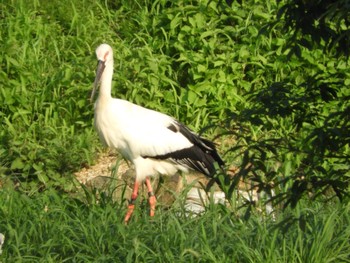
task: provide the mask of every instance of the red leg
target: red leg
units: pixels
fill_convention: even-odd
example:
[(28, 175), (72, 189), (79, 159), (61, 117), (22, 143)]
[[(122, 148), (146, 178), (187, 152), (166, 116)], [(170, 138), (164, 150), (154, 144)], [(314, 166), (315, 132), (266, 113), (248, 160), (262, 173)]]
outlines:
[(137, 199), (139, 186), (139, 182), (135, 181), (134, 187), (133, 190), (131, 197), (130, 204), (129, 202), (128, 210), (125, 216), (124, 222), (127, 224), (134, 210), (135, 204), (135, 200)]
[(148, 191), (149, 200), (150, 208), (150, 215), (151, 217), (154, 216), (155, 212), (156, 202), (156, 198), (153, 192), (152, 186), (149, 178), (150, 177), (146, 177), (145, 183), (147, 187)]

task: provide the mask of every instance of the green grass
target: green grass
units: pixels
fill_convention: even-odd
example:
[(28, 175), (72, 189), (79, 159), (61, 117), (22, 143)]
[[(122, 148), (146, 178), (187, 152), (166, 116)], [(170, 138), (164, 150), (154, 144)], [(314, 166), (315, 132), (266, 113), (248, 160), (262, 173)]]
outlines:
[[(324, 52), (322, 46), (307, 48), (297, 42), (297, 56), (291, 55), (280, 23), (264, 34), (261, 30), (266, 23), (275, 21), (279, 5), (273, 1), (246, 1), (241, 5), (236, 1), (229, 7), (225, 1), (156, 0), (122, 1), (66, 0), (43, 1), (5, 0), (0, 4), (0, 230), (6, 237), (1, 262), (349, 262), (349, 208), (347, 204), (349, 188), (349, 92), (350, 74), (348, 68), (349, 58)], [(207, 137), (218, 139), (219, 149), (229, 166), (239, 167), (238, 176), (251, 179), (262, 190), (275, 189), (276, 222), (262, 215), (252, 206), (226, 208), (211, 205), (202, 217), (184, 218), (180, 205), (164, 211), (160, 206), (156, 217), (150, 220), (145, 209), (138, 209), (128, 227), (122, 223), (126, 208), (123, 202), (113, 201), (107, 195), (96, 203), (93, 191), (81, 192), (72, 178), (74, 172), (93, 163), (102, 148), (93, 128), (93, 106), (88, 100), (95, 74), (96, 60), (94, 50), (102, 42), (108, 42), (115, 49), (115, 67), (113, 95), (170, 114), (198, 132), (202, 129)], [(226, 187), (236, 199), (235, 181)], [(346, 201), (342, 205), (330, 198), (335, 194)]]
[[(0, 220), (1, 232), (5, 234), (6, 240), (0, 260), (4, 262), (349, 262), (350, 250), (349, 205), (317, 206), (297, 210), (277, 217), (275, 222), (255, 214), (248, 222), (241, 220), (219, 206), (211, 206), (203, 216), (192, 218), (185, 217), (175, 208), (166, 211), (159, 208), (155, 217), (150, 220), (146, 209), (137, 208), (136, 213), (128, 226), (122, 222), (126, 207), (117, 203), (107, 202), (102, 205), (97, 203), (88, 204), (66, 194), (50, 190), (36, 194), (32, 197), (12, 191), (1, 190)], [(289, 228), (285, 228), (284, 219), (290, 222)]]

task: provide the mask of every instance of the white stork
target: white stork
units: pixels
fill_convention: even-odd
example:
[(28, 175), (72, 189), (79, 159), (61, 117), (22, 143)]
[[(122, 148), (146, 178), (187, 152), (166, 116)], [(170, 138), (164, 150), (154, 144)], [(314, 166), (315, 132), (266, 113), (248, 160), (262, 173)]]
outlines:
[(100, 83), (100, 92), (95, 104), (94, 120), (96, 129), (102, 142), (107, 146), (117, 149), (125, 158), (132, 162), (135, 167), (136, 173), (136, 177), (134, 186), (127, 212), (124, 221), (127, 223), (133, 213), (135, 201), (138, 195), (138, 191), (140, 183), (145, 182), (148, 191), (150, 208), (150, 216), (154, 216), (156, 201), (149, 178), (157, 174), (168, 175), (173, 175), (179, 170), (181, 171), (196, 170), (210, 177), (214, 176), (215, 170), (214, 162), (217, 162), (221, 166), (225, 165), (223, 161), (217, 153), (214, 143), (198, 136), (182, 124), (171, 117), (162, 113), (147, 109), (124, 100), (112, 98), (111, 93), (113, 69), (113, 49), (107, 44), (101, 44), (96, 50), (98, 64), (94, 86), (91, 96), (91, 101), (93, 101), (95, 93)]

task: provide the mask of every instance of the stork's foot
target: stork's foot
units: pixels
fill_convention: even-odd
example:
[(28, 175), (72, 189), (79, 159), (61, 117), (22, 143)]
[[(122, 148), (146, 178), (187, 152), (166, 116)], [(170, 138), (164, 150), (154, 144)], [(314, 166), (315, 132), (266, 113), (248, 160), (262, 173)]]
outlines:
[(135, 206), (134, 204), (129, 204), (127, 212), (124, 219), (124, 223), (127, 224), (133, 213)]
[(124, 221), (125, 223), (129, 223), (128, 222), (130, 218), (133, 213), (135, 206), (135, 202), (137, 198), (138, 194), (139, 183), (136, 180), (134, 186), (133, 191), (131, 197), (130, 204), (129, 202), (128, 210), (125, 216)]
[(150, 216), (153, 217), (155, 213), (156, 203), (156, 198), (153, 192), (150, 192), (148, 193), (149, 197), (150, 212)]
[(156, 200), (152, 187), (149, 177), (146, 177), (145, 183), (147, 187), (149, 200), (150, 208), (150, 216), (153, 217), (155, 213), (156, 201)]

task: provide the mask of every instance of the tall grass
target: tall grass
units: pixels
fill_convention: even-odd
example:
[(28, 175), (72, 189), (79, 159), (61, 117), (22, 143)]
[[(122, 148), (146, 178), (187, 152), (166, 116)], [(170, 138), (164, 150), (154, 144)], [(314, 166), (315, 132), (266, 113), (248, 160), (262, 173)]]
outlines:
[(88, 19), (84, 22), (86, 26), (100, 26), (92, 23), (91, 17), (95, 15), (86, 9), (80, 9), (86, 11), (77, 15), (73, 5), (67, 2), (64, 8), (72, 11), (64, 15), (69, 15), (70, 23), (66, 24), (63, 20), (56, 20), (54, 15), (59, 15), (60, 9), (47, 9), (38, 1), (8, 1), (1, 3), (2, 20), (1, 29), (1, 39), (2, 43), (1, 54), (1, 98), (3, 102), (1, 108), (1, 122), (2, 128), (0, 133), (1, 145), (1, 174), (10, 175), (14, 181), (21, 182), (22, 187), (29, 189), (40, 182), (39, 187), (58, 186), (66, 187), (64, 176), (92, 161), (95, 139), (91, 124), (92, 114), (87, 99), (93, 73), (90, 56), (94, 42), (87, 39), (86, 31), (77, 19), (82, 19), (82, 14)]
[[(255, 215), (248, 221), (243, 221), (231, 215), (220, 206), (213, 206), (201, 217), (186, 217), (178, 210), (174, 208), (168, 211), (158, 210), (154, 219), (150, 220), (146, 210), (137, 209), (135, 216), (128, 226), (123, 224), (124, 207), (110, 201), (103, 205), (96, 203), (88, 204), (65, 194), (49, 190), (31, 197), (12, 191), (1, 190), (0, 195), (1, 201), (0, 210), (0, 231), (5, 234), (6, 240), (0, 260), (4, 262), (199, 262), (349, 262), (350, 250), (349, 205), (334, 204), (333, 209), (316, 206), (297, 210), (281, 216), (275, 221), (268, 220)], [(292, 223), (286, 228), (282, 220), (288, 220)]]

